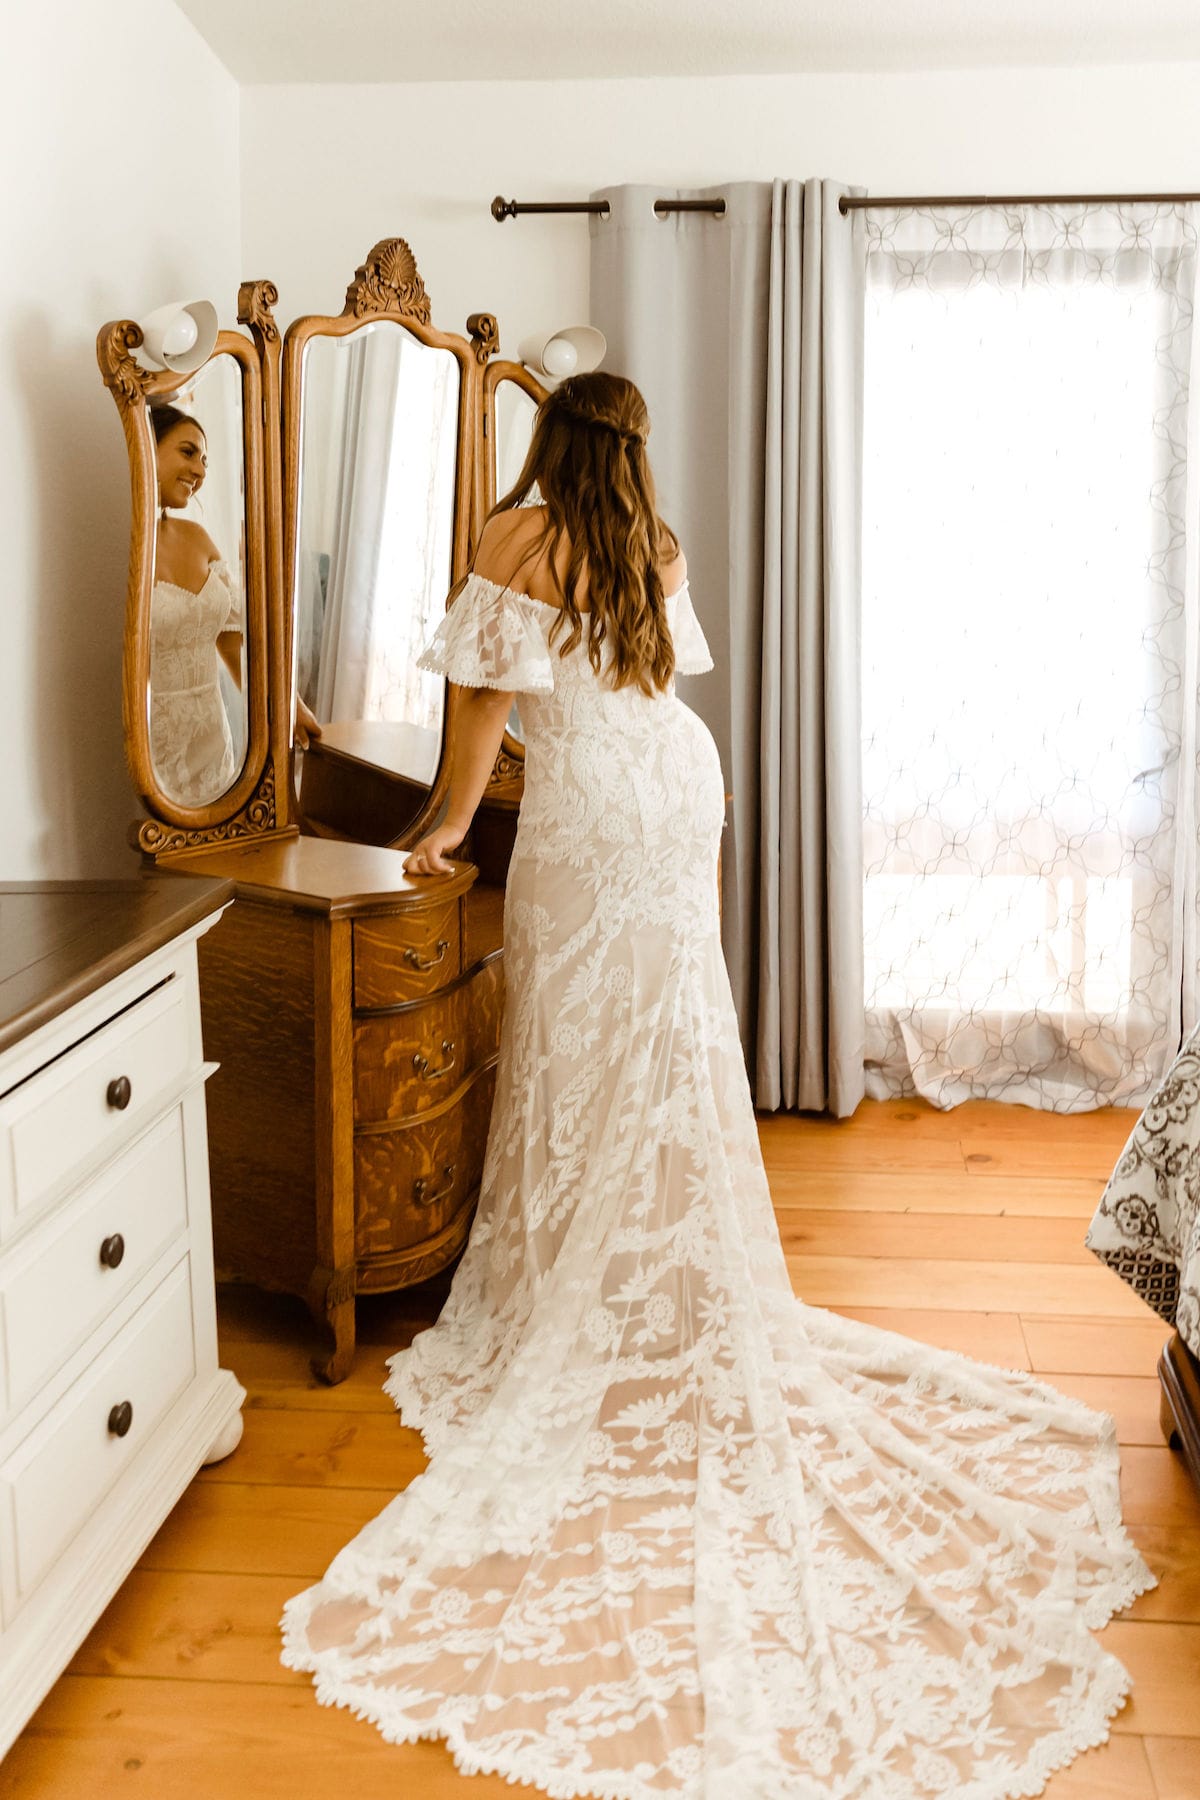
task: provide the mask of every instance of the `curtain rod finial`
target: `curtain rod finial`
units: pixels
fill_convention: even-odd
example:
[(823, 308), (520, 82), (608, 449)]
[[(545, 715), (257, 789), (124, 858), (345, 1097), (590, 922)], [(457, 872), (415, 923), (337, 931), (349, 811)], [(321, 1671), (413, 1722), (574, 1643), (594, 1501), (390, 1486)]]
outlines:
[(517, 217), (517, 204), (515, 200), (506, 201), (498, 194), (491, 203), (490, 211), (493, 218), (496, 222), (503, 222), (507, 217)]

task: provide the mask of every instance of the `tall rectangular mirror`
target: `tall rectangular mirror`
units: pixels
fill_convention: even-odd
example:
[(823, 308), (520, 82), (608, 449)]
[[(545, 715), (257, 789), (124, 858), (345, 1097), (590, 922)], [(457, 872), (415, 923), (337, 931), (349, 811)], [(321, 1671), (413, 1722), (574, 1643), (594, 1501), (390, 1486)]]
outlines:
[(443, 754), (447, 684), (416, 668), (416, 657), (437, 626), (449, 592), (469, 558), (480, 363), (491, 351), (487, 330), (472, 339), (438, 331), (429, 322), (430, 303), (404, 240), (385, 240), (374, 248), (352, 283), (341, 316), (300, 318), (288, 329), (283, 352), (283, 424), (287, 590), (292, 617), (291, 666), (296, 695), (321, 728), (301, 773), (300, 804), (304, 828), (320, 834), (394, 843), (431, 808)]
[(460, 388), (459, 364), (449, 351), (424, 344), (397, 321), (375, 320), (342, 337), (313, 337), (305, 346), (301, 384), (295, 607), (297, 692), (321, 723), (339, 726), (339, 740), (358, 722), (385, 726), (389, 762), (427, 790), (435, 777), (441, 746), (444, 682), (415, 668), (416, 656), (436, 627), (452, 582)]

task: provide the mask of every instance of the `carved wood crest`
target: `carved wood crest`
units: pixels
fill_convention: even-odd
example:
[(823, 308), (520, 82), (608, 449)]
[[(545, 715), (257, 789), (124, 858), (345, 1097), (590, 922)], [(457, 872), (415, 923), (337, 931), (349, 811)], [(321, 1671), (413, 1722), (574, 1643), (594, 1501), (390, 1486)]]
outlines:
[(362, 265), (358, 268), (346, 294), (345, 313), (359, 319), (382, 313), (407, 317), (427, 326), (431, 321), (431, 305), (410, 246), (403, 238), (383, 239), (373, 247)]

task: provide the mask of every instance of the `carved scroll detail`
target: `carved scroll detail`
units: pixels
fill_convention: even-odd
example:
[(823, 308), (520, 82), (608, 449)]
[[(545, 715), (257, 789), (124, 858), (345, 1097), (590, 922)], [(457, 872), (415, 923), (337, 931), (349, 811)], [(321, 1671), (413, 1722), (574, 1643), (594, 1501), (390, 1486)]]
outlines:
[(130, 353), (143, 344), (143, 333), (137, 323), (130, 319), (111, 323), (102, 328), (97, 337), (97, 358), (104, 382), (110, 388), (121, 405), (134, 408), (143, 404), (147, 385), (152, 378), (151, 372), (143, 368)]
[(473, 344), (477, 362), (481, 365), (485, 364), (491, 356), (498, 352), (500, 343), (498, 322), (494, 315), (484, 313), (470, 314), (466, 322), (468, 332)]
[(402, 237), (380, 240), (372, 249), (347, 290), (345, 312), (359, 318), (379, 313), (398, 314), (426, 325), (430, 324), (431, 306), (411, 248)]
[(239, 287), (237, 316), (238, 322), (257, 332), (265, 343), (278, 341), (279, 332), (272, 310), (279, 300), (278, 290), (275, 284), (267, 280), (245, 281)]
[(172, 826), (153, 819), (142, 821), (135, 829), (134, 845), (149, 855), (157, 856), (172, 852), (209, 847), (259, 837), (276, 827), (276, 801), (274, 771), (269, 761), (261, 779), (247, 804), (231, 819), (211, 826), (190, 828)]
[(490, 787), (523, 778), (525, 770), (524, 762), (512, 756), (502, 749), (498, 754), (488, 783)]

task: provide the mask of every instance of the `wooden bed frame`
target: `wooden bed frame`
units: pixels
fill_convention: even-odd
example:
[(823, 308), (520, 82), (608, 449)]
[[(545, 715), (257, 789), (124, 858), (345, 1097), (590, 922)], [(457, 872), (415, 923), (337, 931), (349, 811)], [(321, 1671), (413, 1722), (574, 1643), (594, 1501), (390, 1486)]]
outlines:
[(1165, 1346), (1159, 1361), (1158, 1370), (1161, 1389), (1160, 1416), (1163, 1432), (1171, 1448), (1181, 1452), (1193, 1480), (1200, 1489), (1200, 1363), (1176, 1331)]

